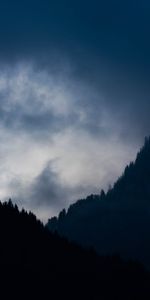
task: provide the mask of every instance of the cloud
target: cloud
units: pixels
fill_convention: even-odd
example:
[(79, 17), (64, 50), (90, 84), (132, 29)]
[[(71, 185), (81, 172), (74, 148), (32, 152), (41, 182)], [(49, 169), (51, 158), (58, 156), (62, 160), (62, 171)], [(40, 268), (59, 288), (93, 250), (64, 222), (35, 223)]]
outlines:
[[(19, 156), (15, 157), (15, 161), (13, 165), (17, 174), (14, 178), (14, 173), (10, 177), (10, 181), (3, 182), (5, 193), (12, 195), (14, 201), (20, 205), (32, 210), (45, 221), (48, 217), (58, 213), (62, 208), (67, 207), (72, 203), (78, 199), (83, 198), (92, 193), (100, 193), (101, 188), (105, 188), (107, 190), (109, 185), (120, 175), (124, 166), (135, 153), (133, 148), (126, 145), (117, 144), (118, 141), (114, 139), (105, 139), (98, 141), (87, 134), (86, 137), (84, 131), (67, 131), (56, 135), (55, 136), (53, 143), (48, 145), (49, 153), (44, 152), (44, 148), (40, 147), (41, 155), (41, 162), (38, 161), (39, 155), (33, 147), (28, 154), (26, 154), (25, 160), (18, 170), (16, 170), (15, 162), (17, 165), (19, 161)], [(53, 153), (53, 159), (49, 162), (47, 160)], [(11, 169), (10, 163), (5, 172)], [(25, 170), (23, 169), (25, 165)], [(9, 158), (12, 164), (10, 157)]]
[(51, 216), (59, 212), (60, 208), (67, 207), (71, 203), (82, 196), (84, 196), (90, 187), (86, 187), (86, 192), (84, 186), (76, 185), (77, 186), (67, 184), (62, 181), (60, 174), (55, 171), (55, 161), (51, 161), (46, 163), (46, 165), (39, 174), (32, 179), (32, 181), (25, 181), (24, 178), (11, 178), (7, 184), (12, 194), (13, 192), (14, 200), (20, 207), (25, 206), (29, 210), (33, 210), (44, 222)]
[[(25, 203), (26, 207), (32, 207), (44, 216), (47, 205), (50, 215), (53, 211), (54, 203), (58, 203), (56, 210), (85, 195), (92, 192), (98, 192), (101, 187), (107, 188), (109, 183), (113, 182), (122, 171), (125, 164), (134, 158), (137, 150), (141, 145), (145, 135), (149, 135), (150, 122), (149, 113), (150, 108), (149, 69), (150, 61), (149, 56), (150, 44), (148, 38), (150, 29), (149, 4), (146, 0), (141, 3), (137, 1), (109, 1), (105, 2), (99, 1), (78, 1), (70, 3), (69, 1), (57, 1), (57, 5), (49, 1), (24, 1), (20, 2), (16, 0), (12, 2), (3, 0), (0, 5), (0, 139), (1, 143), (0, 152), (0, 197), (3, 199), (9, 195), (15, 198), (20, 203)], [(54, 195), (49, 199), (49, 194)]]
[(0, 194), (1, 199), (6, 199), (6, 197), (12, 197), (17, 203), (35, 211), (40, 217), (45, 218), (54, 213), (58, 213), (60, 209), (79, 198), (84, 197), (89, 193), (94, 193), (99, 192), (101, 188), (107, 189), (109, 184), (113, 182), (121, 172), (126, 163), (130, 161), (135, 155), (139, 142), (127, 143), (121, 135), (126, 126), (121, 124), (113, 113), (115, 111), (108, 104), (102, 94), (95, 88), (88, 85), (83, 81), (76, 81), (70, 70), (65, 72), (61, 71), (57, 76), (47, 70), (37, 68), (33, 65), (26, 63), (18, 63), (15, 67), (9, 66), (2, 67), (0, 74), (0, 99), (1, 103), (0, 116), (0, 137), (1, 141), (0, 156), (1, 187)]

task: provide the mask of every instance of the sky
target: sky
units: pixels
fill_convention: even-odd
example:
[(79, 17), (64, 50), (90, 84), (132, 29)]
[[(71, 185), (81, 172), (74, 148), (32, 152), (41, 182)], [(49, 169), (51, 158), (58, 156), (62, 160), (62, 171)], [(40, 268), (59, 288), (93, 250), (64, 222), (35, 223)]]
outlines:
[(106, 191), (121, 174), (126, 164), (135, 159), (137, 152), (142, 145), (145, 137), (150, 134), (150, 2), (146, 0), (141, 1), (125, 0), (90, 1), (86, 0), (67, 1), (29, 0), (15, 1), (1, 0), (0, 5), (0, 199), (4, 201), (11, 197), (13, 202), (19, 205), (31, 210), (44, 221), (78, 199), (93, 193), (99, 193), (103, 187)]

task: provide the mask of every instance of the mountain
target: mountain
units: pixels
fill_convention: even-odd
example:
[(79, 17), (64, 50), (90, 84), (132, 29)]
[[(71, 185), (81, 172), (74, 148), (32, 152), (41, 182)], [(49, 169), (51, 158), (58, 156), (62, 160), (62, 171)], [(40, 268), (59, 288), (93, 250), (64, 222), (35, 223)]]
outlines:
[(144, 269), (141, 265), (135, 262), (125, 261), (116, 256), (110, 257), (99, 257), (92, 249), (86, 250), (75, 244), (71, 243), (66, 239), (62, 238), (55, 233), (50, 233), (36, 217), (31, 212), (27, 213), (25, 210), (19, 211), (17, 206), (12, 204), (11, 200), (8, 202), (0, 203), (0, 291), (1, 299), (69, 299), (89, 300), (100, 299), (150, 299), (150, 273)]
[(85, 246), (91, 246), (97, 250), (99, 254), (107, 254), (109, 255), (117, 253), (123, 257), (128, 258), (137, 259), (150, 268), (150, 138), (145, 138), (145, 144), (137, 155), (136, 160), (126, 167), (122, 176), (117, 181), (111, 189), (106, 193), (102, 190), (100, 195), (91, 195), (84, 199), (78, 201), (74, 204), (70, 206), (67, 212), (64, 210), (60, 212), (58, 218), (54, 217), (49, 220), (47, 226), (52, 232), (56, 231), (63, 236), (65, 236), (71, 240)]
[(25, 210), (19, 211), (17, 206), (12, 204), (11, 200), (8, 202), (0, 203), (0, 293), (1, 299), (69, 299), (86, 299), (90, 300), (99, 299), (149, 299), (150, 295), (150, 273), (138, 263), (130, 261), (126, 262), (117, 257), (100, 257), (92, 250), (86, 250), (70, 242), (66, 239), (60, 237), (56, 234), (50, 233), (36, 217), (31, 212), (27, 213)]

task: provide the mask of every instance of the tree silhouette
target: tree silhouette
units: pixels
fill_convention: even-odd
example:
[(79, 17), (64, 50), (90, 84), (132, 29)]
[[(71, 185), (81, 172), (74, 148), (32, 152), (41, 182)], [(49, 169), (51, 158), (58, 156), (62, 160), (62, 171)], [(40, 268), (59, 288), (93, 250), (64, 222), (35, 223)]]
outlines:
[(129, 299), (149, 299), (150, 293), (150, 275), (140, 264), (133, 262), (124, 262), (118, 256), (114, 257), (99, 257), (93, 249), (86, 250), (75, 244), (71, 243), (66, 239), (62, 238), (56, 233), (50, 233), (36, 217), (32, 212), (27, 213), (23, 208), (20, 212), (16, 204), (15, 206), (10, 199), (8, 202), (0, 203), (0, 292), (2, 299), (18, 298), (33, 299), (37, 298), (58, 299), (92, 299)]

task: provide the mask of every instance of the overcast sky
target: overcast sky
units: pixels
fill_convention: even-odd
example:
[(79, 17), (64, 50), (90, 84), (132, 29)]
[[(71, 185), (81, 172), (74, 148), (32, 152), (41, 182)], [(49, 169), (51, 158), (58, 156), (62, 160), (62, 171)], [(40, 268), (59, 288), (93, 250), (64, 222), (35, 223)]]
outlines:
[(146, 0), (141, 1), (135, 0), (79, 1), (21, 0), (23, 1), (1, 0), (0, 5), (0, 197), (2, 201), (10, 197), (21, 207), (32, 210), (43, 220), (55, 214), (74, 201), (91, 193), (99, 193), (102, 188), (107, 189), (123, 171), (125, 165), (135, 158), (137, 150), (141, 147), (145, 136), (150, 134), (150, 2)]

